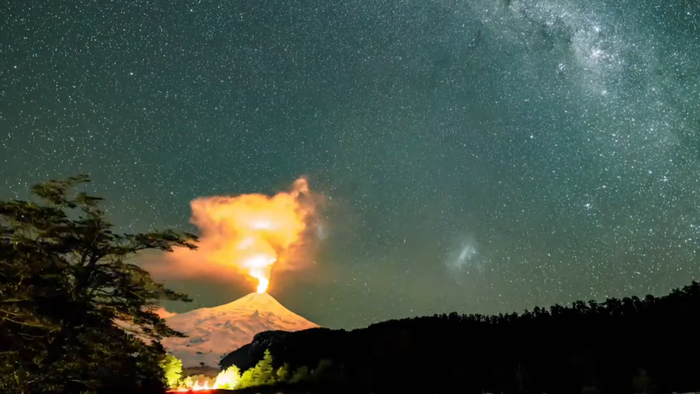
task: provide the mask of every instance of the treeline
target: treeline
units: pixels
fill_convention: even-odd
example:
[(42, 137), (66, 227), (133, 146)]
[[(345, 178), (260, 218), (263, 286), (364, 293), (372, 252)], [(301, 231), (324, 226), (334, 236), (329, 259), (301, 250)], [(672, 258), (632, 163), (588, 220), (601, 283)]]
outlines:
[(214, 378), (203, 375), (185, 376), (182, 369), (182, 361), (171, 355), (167, 355), (166, 360), (162, 365), (167, 379), (168, 386), (173, 389), (199, 389), (206, 388), (236, 390), (242, 390), (251, 388), (256, 391), (265, 386), (277, 388), (281, 386), (294, 386), (311, 382), (319, 382), (324, 379), (331, 364), (330, 360), (321, 360), (314, 370), (306, 366), (301, 366), (293, 370), (288, 363), (284, 363), (278, 367), (274, 367), (273, 358), (269, 350), (265, 350), (262, 360), (254, 366), (242, 372), (236, 365), (229, 366)]
[(601, 303), (578, 301), (569, 306), (556, 305), (548, 309), (539, 308), (520, 314), (503, 314), (495, 316), (451, 314), (389, 321), (354, 331), (315, 329), (292, 333), (268, 332), (257, 335), (252, 343), (225, 357), (220, 364), (225, 368), (232, 363), (246, 368), (260, 359), (268, 348), (278, 363), (285, 363), (295, 368), (315, 365), (322, 359), (329, 360), (325, 383), (353, 392), (536, 393), (663, 393), (700, 391), (700, 339), (700, 284), (694, 282), (663, 297), (611, 299)]
[(164, 393), (166, 378), (160, 365), (164, 362), (165, 353), (159, 341), (163, 337), (183, 335), (168, 327), (154, 311), (162, 299), (189, 301), (185, 295), (171, 291), (152, 279), (150, 274), (131, 262), (136, 253), (145, 250), (171, 251), (173, 247), (195, 248), (196, 236), (169, 231), (135, 234), (116, 234), (100, 208), (101, 198), (74, 191), (74, 187), (89, 181), (85, 175), (60, 181), (52, 181), (33, 186), (33, 201), (0, 201), (0, 391), (6, 393)]

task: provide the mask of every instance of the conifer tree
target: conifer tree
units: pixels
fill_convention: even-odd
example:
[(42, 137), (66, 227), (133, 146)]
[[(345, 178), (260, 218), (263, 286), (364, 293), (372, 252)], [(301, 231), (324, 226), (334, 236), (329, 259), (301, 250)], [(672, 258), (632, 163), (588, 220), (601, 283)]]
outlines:
[(290, 372), (290, 367), (288, 363), (284, 363), (283, 365), (279, 367), (276, 373), (276, 380), (279, 382), (287, 382), (290, 378), (291, 373)]
[(244, 389), (249, 387), (253, 387), (258, 385), (256, 381), (254, 376), (255, 372), (255, 367), (247, 370), (242, 374), (240, 379), (235, 387), (237, 389)]
[(297, 368), (292, 375), (290, 383), (296, 383), (304, 381), (309, 379), (310, 373), (309, 375), (309, 370), (307, 366), (304, 366)]
[(170, 388), (176, 388), (181, 383), (182, 379), (182, 361), (170, 354), (167, 354), (166, 356), (160, 364), (164, 371), (166, 384)]
[(276, 383), (276, 374), (272, 364), (273, 364), (273, 359), (269, 350), (270, 349), (266, 349), (264, 355), (263, 359), (256, 365), (257, 375), (257, 385), (271, 385)]
[(311, 372), (311, 377), (316, 380), (322, 379), (326, 374), (328, 374), (329, 369), (332, 367), (332, 361), (328, 359), (322, 359), (317, 366), (318, 367)]

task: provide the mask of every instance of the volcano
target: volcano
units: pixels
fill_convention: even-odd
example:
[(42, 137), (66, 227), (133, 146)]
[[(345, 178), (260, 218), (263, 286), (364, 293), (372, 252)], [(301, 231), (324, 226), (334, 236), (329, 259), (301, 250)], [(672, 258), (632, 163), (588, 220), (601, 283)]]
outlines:
[(298, 331), (319, 326), (292, 312), (267, 293), (252, 293), (230, 303), (215, 307), (198, 309), (166, 318), (166, 322), (170, 327), (187, 335), (187, 338), (167, 338), (162, 341), (164, 348), (183, 362), (183, 367), (193, 367), (203, 365), (217, 368), (221, 358), (242, 346), (250, 343), (255, 335), (261, 332), (274, 330), (289, 331)]

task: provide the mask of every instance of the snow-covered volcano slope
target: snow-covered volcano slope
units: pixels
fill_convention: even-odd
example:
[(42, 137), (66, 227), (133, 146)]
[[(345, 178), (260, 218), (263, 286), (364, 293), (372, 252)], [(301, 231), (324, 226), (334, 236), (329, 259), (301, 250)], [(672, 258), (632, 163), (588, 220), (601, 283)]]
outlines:
[(252, 293), (228, 304), (210, 308), (203, 308), (169, 317), (165, 319), (168, 325), (174, 329), (186, 334), (189, 338), (165, 338), (162, 343), (167, 351), (183, 361), (183, 367), (199, 366), (201, 362), (208, 366), (218, 368), (219, 361), (224, 356), (244, 345), (250, 343), (255, 335), (261, 332), (273, 330), (294, 331), (302, 330), (319, 326), (290, 311), (267, 293)]

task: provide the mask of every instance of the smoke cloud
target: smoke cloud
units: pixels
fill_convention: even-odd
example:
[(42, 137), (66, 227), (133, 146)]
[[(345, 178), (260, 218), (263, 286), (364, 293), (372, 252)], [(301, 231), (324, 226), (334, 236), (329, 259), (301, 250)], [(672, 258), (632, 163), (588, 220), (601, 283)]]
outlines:
[(159, 316), (159, 317), (164, 319), (170, 317), (177, 315), (177, 313), (167, 311), (164, 307), (160, 307), (152, 311)]
[(259, 194), (246, 194), (233, 197), (219, 196), (197, 198), (191, 202), (192, 215), (190, 221), (200, 229), (200, 240), (197, 250), (179, 249), (166, 255), (167, 263), (150, 268), (159, 276), (182, 279), (191, 278), (203, 278), (227, 281), (239, 279), (243, 274), (256, 283), (258, 292), (266, 292), (273, 269), (300, 269), (309, 261), (314, 249), (313, 234), (316, 230), (315, 221), (317, 205), (320, 201), (319, 197), (310, 192), (306, 178), (299, 178), (292, 185), (290, 190), (270, 196)]

